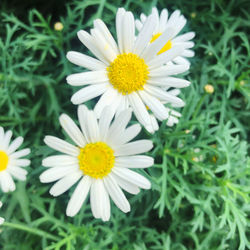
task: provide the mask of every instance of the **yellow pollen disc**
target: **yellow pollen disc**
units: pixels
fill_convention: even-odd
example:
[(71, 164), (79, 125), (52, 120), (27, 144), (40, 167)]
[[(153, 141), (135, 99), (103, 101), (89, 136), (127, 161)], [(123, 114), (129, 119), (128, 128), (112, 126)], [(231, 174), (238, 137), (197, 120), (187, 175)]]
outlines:
[(2, 171), (6, 169), (8, 164), (9, 158), (7, 154), (3, 151), (0, 151), (0, 171)]
[(78, 157), (79, 161), (80, 170), (82, 170), (85, 175), (88, 175), (94, 178), (102, 178), (109, 174), (114, 165), (115, 158), (114, 156), (114, 152), (106, 143), (102, 142), (95, 142), (97, 143), (92, 143), (86, 144), (86, 146), (85, 147), (80, 149), (80, 153)]
[(124, 95), (130, 94), (135, 91), (142, 90), (144, 85), (148, 79), (148, 73), (149, 75), (148, 67), (145, 62), (143, 58), (141, 58), (135, 54), (131, 53), (124, 53), (118, 56), (110, 65), (107, 69), (110, 82), (113, 86), (117, 90)]
[[(165, 52), (170, 49), (171, 49), (172, 45), (171, 41), (170, 40), (168, 41), (167, 42), (157, 54), (159, 55), (160, 54)], [(162, 35), (162, 33), (158, 33), (154, 35), (151, 40), (150, 43), (154, 42), (154, 41)]]

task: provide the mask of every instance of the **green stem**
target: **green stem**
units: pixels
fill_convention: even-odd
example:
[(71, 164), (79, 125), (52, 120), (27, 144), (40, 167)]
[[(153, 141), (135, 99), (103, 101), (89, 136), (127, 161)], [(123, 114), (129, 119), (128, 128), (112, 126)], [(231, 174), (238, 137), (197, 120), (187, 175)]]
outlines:
[(1, 226), (5, 226), (19, 230), (25, 231), (32, 234), (38, 235), (38, 236), (47, 238), (55, 241), (59, 241), (61, 239), (57, 237), (46, 232), (39, 229), (34, 228), (21, 224), (14, 223), (8, 222), (3, 222), (5, 223)]

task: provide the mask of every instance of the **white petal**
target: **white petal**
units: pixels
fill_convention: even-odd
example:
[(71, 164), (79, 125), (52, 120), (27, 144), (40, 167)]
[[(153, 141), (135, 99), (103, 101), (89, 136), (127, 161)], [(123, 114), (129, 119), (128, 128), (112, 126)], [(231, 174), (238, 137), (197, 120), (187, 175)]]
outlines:
[(187, 49), (183, 51), (182, 56), (187, 57), (192, 57), (196, 54), (191, 50), (187, 50)]
[(148, 80), (148, 84), (155, 86), (166, 87), (170, 87), (181, 88), (188, 87), (190, 84), (190, 82), (186, 80), (178, 78), (170, 77), (160, 78), (156, 77), (158, 78), (152, 78), (152, 80)]
[(0, 174), (0, 184), (3, 192), (10, 192), (14, 191), (16, 187), (14, 182), (10, 174), (6, 171), (1, 171)]
[(88, 134), (87, 121), (88, 108), (84, 105), (79, 105), (78, 108), (77, 113), (78, 111), (78, 118), (80, 125), (82, 131), (87, 142), (90, 142), (90, 139)]
[(139, 122), (145, 126), (150, 125), (150, 117), (148, 112), (146, 108), (141, 99), (136, 92), (134, 92), (129, 95), (128, 94), (128, 99), (130, 104), (133, 109), (135, 115)]
[(195, 34), (194, 32), (190, 32), (186, 33), (182, 35), (175, 37), (172, 41), (173, 43), (178, 42), (182, 42), (190, 40), (194, 38)]
[(115, 156), (136, 155), (142, 153), (147, 152), (152, 149), (153, 145), (152, 141), (148, 140), (139, 140), (137, 141), (131, 142), (120, 146), (116, 148), (115, 149)]
[(105, 37), (103, 37), (102, 33), (97, 29), (92, 29), (91, 32), (91, 34), (94, 40), (95, 40), (95, 44), (98, 49), (103, 55), (107, 62), (110, 63), (116, 59), (117, 55), (117, 54), (114, 50), (112, 46), (106, 41)]
[(118, 93), (113, 87), (109, 86), (108, 85), (107, 90), (100, 98), (95, 106), (94, 111), (98, 119), (100, 116), (102, 112), (105, 107), (112, 104), (115, 99), (118, 95)]
[(124, 40), (123, 35), (123, 20), (126, 10), (125, 12), (124, 8), (119, 8), (116, 15), (116, 29), (118, 44), (119, 49), (120, 53), (123, 53), (124, 52), (123, 43)]
[(154, 77), (162, 77), (170, 75), (174, 75), (182, 73), (187, 71), (188, 69), (189, 71), (190, 66), (185, 64), (186, 65), (165, 65), (161, 67), (150, 70), (149, 77), (151, 78), (150, 80)]
[(108, 137), (109, 141), (112, 141), (113, 138), (115, 138), (121, 134), (127, 125), (131, 118), (132, 114), (131, 108), (126, 110), (122, 111), (114, 121), (110, 127), (109, 131), (108, 132)]
[(42, 183), (46, 183), (53, 182), (66, 176), (78, 170), (80, 168), (76, 165), (72, 166), (71, 164), (71, 166), (55, 167), (50, 168), (44, 171), (40, 176), (40, 180)]
[(159, 23), (159, 28), (160, 32), (164, 31), (167, 21), (168, 17), (168, 13), (167, 9), (164, 9), (161, 11)]
[(73, 193), (72, 197), (71, 197), (67, 207), (66, 212), (67, 216), (74, 216), (78, 213), (88, 194), (92, 181), (90, 177), (88, 176), (84, 176), (77, 186)]
[(112, 138), (112, 144), (115, 145), (115, 146), (124, 144), (130, 141), (135, 137), (138, 135), (141, 130), (141, 126), (139, 124), (135, 124), (125, 129), (125, 131), (121, 133), (120, 134), (119, 136), (118, 134), (116, 138)]
[(114, 110), (109, 106), (108, 106), (104, 108), (100, 116), (99, 124), (100, 134), (100, 140), (105, 141), (108, 133), (110, 124), (114, 116)]
[(42, 165), (45, 167), (51, 167), (56, 166), (58, 167), (63, 166), (74, 165), (78, 163), (78, 161), (77, 157), (73, 157), (68, 155), (53, 155), (55, 156), (50, 156), (44, 159), (43, 158)]
[(135, 20), (135, 26), (138, 31), (140, 31), (142, 29), (143, 25), (141, 21), (137, 20)]
[(105, 38), (107, 42), (111, 45), (116, 54), (118, 54), (119, 53), (117, 45), (114, 39), (104, 22), (100, 19), (96, 19), (95, 21), (94, 19), (94, 27), (100, 31)]
[(16, 152), (11, 154), (10, 157), (14, 159), (20, 158), (29, 154), (31, 153), (29, 152), (31, 152), (29, 148), (25, 148), (27, 149), (24, 149), (17, 151)]
[(124, 42), (123, 47), (124, 45), (124, 52), (126, 53), (131, 53), (134, 45), (135, 35), (135, 30), (134, 17), (132, 13), (130, 12), (126, 12), (123, 19), (123, 34)]
[(74, 156), (78, 156), (80, 151), (79, 150), (78, 148), (67, 142), (63, 140), (53, 136), (45, 136), (44, 141), (48, 146), (60, 152)]
[(165, 91), (160, 88), (147, 85), (147, 86), (144, 87), (145, 91), (159, 99), (170, 103), (175, 104), (183, 105), (184, 103), (181, 99), (177, 97), (172, 95)]
[(59, 118), (60, 123), (62, 127), (69, 136), (73, 141), (76, 144), (80, 147), (84, 147), (86, 143), (86, 141), (82, 133), (78, 127), (75, 123), (68, 115), (64, 114), (62, 114)]
[(3, 141), (1, 143), (1, 147), (5, 150), (7, 150), (11, 139), (13, 132), (12, 134), (12, 130), (11, 132), (10, 130), (6, 132), (3, 138)]
[(181, 56), (179, 56), (173, 59), (173, 61), (174, 63), (182, 65), (185, 64), (186, 65), (190, 65), (190, 62), (185, 58)]
[(9, 166), (7, 171), (13, 176), (17, 179), (22, 180), (20, 181), (24, 181), (26, 180), (27, 170), (24, 169), (20, 167), (13, 166)]
[(135, 155), (137, 156), (132, 156), (116, 157), (115, 162), (115, 166), (125, 168), (147, 168), (153, 165), (154, 163), (154, 158), (148, 156), (142, 155)]
[(10, 159), (10, 164), (13, 166), (18, 166), (25, 167), (30, 165), (30, 160), (26, 159)]
[(166, 43), (168, 41), (169, 41), (174, 31), (174, 29), (172, 28), (170, 28), (164, 32), (160, 37), (150, 44), (148, 48), (146, 49), (142, 55), (145, 61), (150, 62), (157, 54)]
[(73, 51), (69, 51), (66, 56), (69, 61), (74, 64), (85, 68), (91, 70), (102, 70), (106, 68), (106, 65), (102, 62), (94, 58), (78, 52)]
[(110, 203), (108, 194), (104, 186), (103, 181), (104, 180), (98, 179), (96, 180), (94, 180), (92, 185), (91, 188), (90, 201), (91, 199), (91, 209), (93, 214), (95, 218), (100, 218), (104, 221), (108, 221), (110, 217)]
[(4, 130), (0, 125), (0, 140), (2, 143), (4, 136)]
[(104, 83), (108, 81), (109, 80), (107, 74), (106, 70), (100, 70), (98, 71), (94, 71), (79, 73), (69, 75), (66, 79), (68, 84), (69, 84), (73, 86), (79, 86), (91, 84)]
[(157, 131), (159, 128), (159, 126), (157, 120), (153, 114), (150, 115), (151, 120), (151, 124), (152, 128), (153, 131)]
[(103, 51), (100, 51), (96, 43), (94, 38), (87, 32), (83, 30), (81, 30), (77, 32), (77, 35), (79, 39), (94, 55), (102, 62), (107, 65), (109, 65), (109, 63), (104, 56), (102, 52)]
[(146, 189), (150, 189), (151, 187), (151, 183), (143, 176), (137, 173), (126, 168), (119, 168), (116, 167), (112, 168), (112, 171), (120, 177), (127, 181), (128, 181), (140, 187), (141, 188)]
[(155, 28), (156, 22), (155, 17), (152, 15), (150, 15), (147, 19), (147, 20), (143, 26), (142, 30), (139, 33), (135, 42), (134, 49), (134, 53), (138, 54), (140, 56), (143, 51), (150, 41), (152, 37)]
[(160, 66), (162, 66), (162, 64), (164, 64), (172, 60), (176, 57), (182, 54), (182, 53), (184, 49), (182, 46), (176, 46), (159, 55), (155, 57), (147, 63), (149, 70), (151, 70)]
[(168, 116), (168, 112), (164, 105), (156, 98), (150, 95), (145, 91), (140, 91), (140, 95), (145, 104), (149, 107), (149, 108), (159, 119), (160, 120), (165, 120)]
[(78, 105), (96, 97), (102, 94), (106, 91), (108, 84), (106, 83), (102, 83), (100, 84), (91, 85), (87, 87), (85, 87), (83, 88), (78, 91), (72, 96), (71, 101), (73, 104)]
[(88, 137), (90, 141), (91, 142), (93, 143), (99, 141), (100, 139), (100, 133), (99, 128), (96, 117), (93, 111), (88, 111), (87, 116), (87, 125)]
[(134, 194), (138, 194), (140, 191), (140, 189), (135, 185), (121, 178), (117, 175), (114, 173), (110, 173), (109, 175), (113, 177), (116, 181), (117, 183), (121, 188), (129, 193)]
[(105, 186), (110, 196), (118, 208), (125, 213), (126, 213), (130, 211), (130, 205), (124, 194), (121, 189), (118, 185), (116, 181), (112, 176), (108, 175), (103, 179), (104, 181)]
[(64, 177), (55, 183), (49, 191), (52, 196), (58, 196), (64, 193), (65, 192), (75, 184), (83, 175), (84, 174), (80, 171), (76, 171)]
[[(23, 137), (19, 136), (21, 137), (18, 137), (14, 140), (12, 142), (8, 148), (6, 152), (7, 152), (8, 155), (12, 154), (16, 149), (17, 151), (17, 148), (19, 148), (23, 142)], [(1, 142), (1, 138), (0, 140)]]

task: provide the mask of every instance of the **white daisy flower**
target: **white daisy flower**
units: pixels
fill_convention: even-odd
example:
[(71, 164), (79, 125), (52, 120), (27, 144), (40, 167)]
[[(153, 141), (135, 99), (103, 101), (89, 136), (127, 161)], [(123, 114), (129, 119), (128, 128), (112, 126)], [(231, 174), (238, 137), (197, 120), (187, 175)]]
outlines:
[[(0, 224), (1, 226), (4, 222), (5, 221), (3, 217), (0, 217)], [(0, 200), (0, 208), (1, 208), (3, 204), (2, 203)]]
[(57, 181), (50, 190), (50, 194), (54, 196), (59, 196), (79, 181), (67, 206), (66, 213), (69, 216), (74, 216), (78, 213), (88, 194), (90, 191), (90, 201), (92, 213), (95, 218), (100, 218), (104, 221), (108, 221), (110, 217), (110, 198), (113, 200), (117, 207), (125, 213), (130, 212), (130, 205), (121, 189), (133, 194), (137, 194), (141, 189), (149, 189), (151, 186), (150, 182), (143, 176), (129, 169), (130, 168), (146, 168), (153, 165), (153, 158), (141, 154), (150, 150), (154, 146), (150, 140), (141, 140), (130, 142), (141, 130), (140, 124), (136, 124), (126, 128), (132, 114), (130, 109), (124, 110), (111, 122), (115, 114), (110, 107), (106, 107), (101, 114), (99, 121), (94, 112), (87, 109), (83, 104), (78, 107), (78, 117), (81, 129), (80, 130), (70, 117), (65, 114), (61, 115), (59, 120), (62, 127), (76, 145), (76, 146), (54, 136), (46, 136), (44, 140), (47, 145), (64, 154), (47, 157), (43, 160), (42, 165), (50, 168), (41, 174), (40, 178), (41, 182), (46, 183)]
[(30, 149), (26, 148), (18, 151), (16, 151), (21, 145), (23, 142), (23, 137), (19, 137), (14, 140), (10, 142), (12, 135), (12, 131), (8, 131), (4, 134), (4, 129), (0, 126), (0, 183), (2, 191), (5, 192), (14, 191), (16, 187), (12, 177), (22, 181), (26, 180), (27, 171), (21, 167), (23, 167), (30, 165), (30, 160), (26, 159), (20, 159), (25, 156), (26, 156), (30, 153)]
[(156, 15), (150, 15), (136, 38), (135, 37), (135, 26), (133, 14), (121, 8), (117, 11), (116, 20), (116, 28), (118, 44), (117, 44), (106, 26), (102, 21), (98, 19), (94, 21), (94, 28), (91, 30), (90, 34), (82, 30), (78, 32), (78, 37), (83, 44), (97, 57), (97, 59), (80, 53), (71, 51), (67, 53), (67, 57), (72, 63), (86, 68), (91, 71), (68, 75), (67, 82), (71, 85), (75, 86), (90, 85), (79, 90), (72, 96), (71, 101), (77, 105), (85, 102), (96, 97), (101, 96), (94, 109), (97, 116), (99, 118), (104, 106), (111, 105), (118, 114), (123, 110), (131, 106), (135, 115), (140, 123), (150, 132), (155, 132), (151, 125), (151, 119), (146, 107), (147, 105), (155, 116), (160, 120), (166, 120), (169, 114), (168, 110), (160, 101), (160, 99), (169, 104), (182, 106), (184, 103), (181, 99), (162, 89), (165, 87), (181, 88), (189, 86), (190, 82), (185, 80), (172, 77), (172, 75), (178, 74), (184, 72), (189, 69), (189, 65), (164, 65), (183, 53), (183, 46), (175, 46), (169, 50), (159, 55), (156, 54), (172, 36), (174, 29), (171, 29), (164, 33), (155, 42), (150, 44), (151, 39), (157, 23)]
[[(162, 36), (166, 31), (170, 31), (171, 35), (164, 41), (168, 41), (164, 45), (158, 52), (158, 54), (163, 53), (176, 46), (182, 46), (184, 49), (180, 55), (172, 59), (172, 61), (177, 64), (190, 64), (186, 57), (194, 57), (194, 52), (190, 49), (194, 46), (194, 42), (189, 41), (194, 38), (195, 34), (194, 32), (190, 32), (177, 36), (186, 24), (186, 20), (179, 10), (174, 11), (168, 18), (168, 9), (163, 9), (160, 14), (155, 6), (152, 10), (152, 14), (154, 14), (157, 20), (152, 37), (150, 42), (152, 43)], [(145, 14), (141, 14), (140, 19), (135, 21), (136, 27), (138, 31), (142, 30), (144, 22), (147, 22), (148, 18)]]

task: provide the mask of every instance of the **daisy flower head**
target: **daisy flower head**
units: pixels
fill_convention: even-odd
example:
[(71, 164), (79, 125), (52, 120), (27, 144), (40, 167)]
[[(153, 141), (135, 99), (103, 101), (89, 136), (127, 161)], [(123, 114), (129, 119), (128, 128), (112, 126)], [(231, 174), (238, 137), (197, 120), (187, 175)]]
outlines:
[[(172, 48), (176, 46), (182, 46), (184, 49), (180, 55), (174, 58), (173, 57), (173, 62), (177, 64), (189, 64), (189, 61), (185, 58), (194, 57), (194, 52), (190, 49), (194, 46), (194, 42), (190, 41), (195, 36), (195, 32), (190, 32), (180, 35), (178, 35), (184, 27), (186, 23), (185, 17), (181, 13), (179, 9), (175, 11), (168, 17), (168, 9), (163, 9), (159, 15), (158, 9), (155, 6), (152, 10), (152, 14), (154, 14), (156, 18), (156, 23), (154, 31), (150, 42), (152, 43), (158, 39), (165, 32), (169, 30), (173, 31), (165, 42), (164, 46), (158, 51), (158, 55), (159, 54), (163, 53)], [(139, 20), (135, 20), (136, 27), (138, 31), (142, 30), (143, 24), (147, 21), (149, 17), (142, 13)]]
[(132, 194), (137, 194), (141, 189), (148, 189), (152, 186), (146, 178), (130, 169), (137, 168), (146, 168), (153, 165), (153, 158), (141, 154), (150, 150), (154, 146), (150, 140), (140, 140), (129, 142), (140, 132), (141, 126), (137, 124), (127, 127), (133, 112), (129, 109), (124, 110), (112, 121), (114, 114), (112, 107), (106, 107), (102, 112), (99, 120), (93, 111), (88, 110), (86, 106), (80, 105), (78, 108), (78, 117), (81, 130), (66, 113), (60, 116), (60, 124), (75, 144), (75, 146), (63, 140), (53, 136), (46, 136), (44, 140), (48, 146), (62, 153), (63, 154), (46, 157), (43, 161), (42, 165), (49, 168), (43, 172), (40, 177), (41, 182), (46, 183), (57, 181), (50, 190), (50, 194), (57, 197), (66, 191), (76, 183), (78, 183), (71, 197), (67, 206), (66, 213), (69, 216), (75, 216), (79, 211), (90, 192), (90, 202), (92, 213), (95, 218), (100, 218), (104, 221), (108, 221), (110, 217), (110, 197), (120, 210), (126, 213), (130, 211), (130, 205), (123, 192), (122, 189)]
[(26, 180), (27, 171), (22, 168), (30, 165), (30, 160), (21, 158), (26, 156), (30, 153), (30, 149), (28, 148), (16, 151), (20, 147), (23, 142), (23, 137), (18, 137), (11, 142), (11, 138), (13, 133), (10, 130), (5, 133), (3, 127), (0, 127), (0, 185), (3, 192), (14, 191), (16, 187), (12, 177), (14, 177), (19, 180)]
[(188, 86), (191, 82), (171, 76), (187, 71), (189, 67), (188, 65), (165, 65), (169, 62), (181, 54), (184, 48), (177, 45), (162, 54), (158, 55), (158, 51), (164, 46), (166, 40), (169, 40), (175, 29), (170, 29), (162, 34), (154, 43), (150, 43), (157, 21), (156, 16), (153, 14), (148, 17), (137, 37), (135, 37), (135, 23), (133, 14), (121, 8), (117, 10), (116, 21), (117, 44), (105, 24), (99, 19), (95, 20), (93, 29), (89, 33), (82, 30), (78, 32), (78, 37), (83, 44), (93, 53), (96, 58), (91, 57), (81, 53), (72, 51), (67, 53), (67, 57), (69, 61), (77, 65), (88, 69), (90, 71), (80, 73), (72, 74), (67, 77), (68, 84), (75, 86), (85, 86), (73, 95), (71, 99), (73, 104), (78, 105), (96, 97), (101, 96), (93, 110), (99, 119), (102, 110), (110, 104), (118, 115), (124, 109), (131, 107), (138, 121), (151, 133), (155, 132), (151, 124), (151, 119), (146, 106), (148, 106), (157, 119), (164, 120), (168, 118), (169, 113), (166, 107), (162, 104), (161, 100), (170, 105), (184, 106), (184, 102), (179, 98), (164, 90), (165, 87), (183, 88)]
[[(5, 221), (3, 217), (0, 217), (0, 224), (1, 226), (4, 222)], [(1, 208), (3, 204), (2, 203), (0, 200), (0, 208)]]

